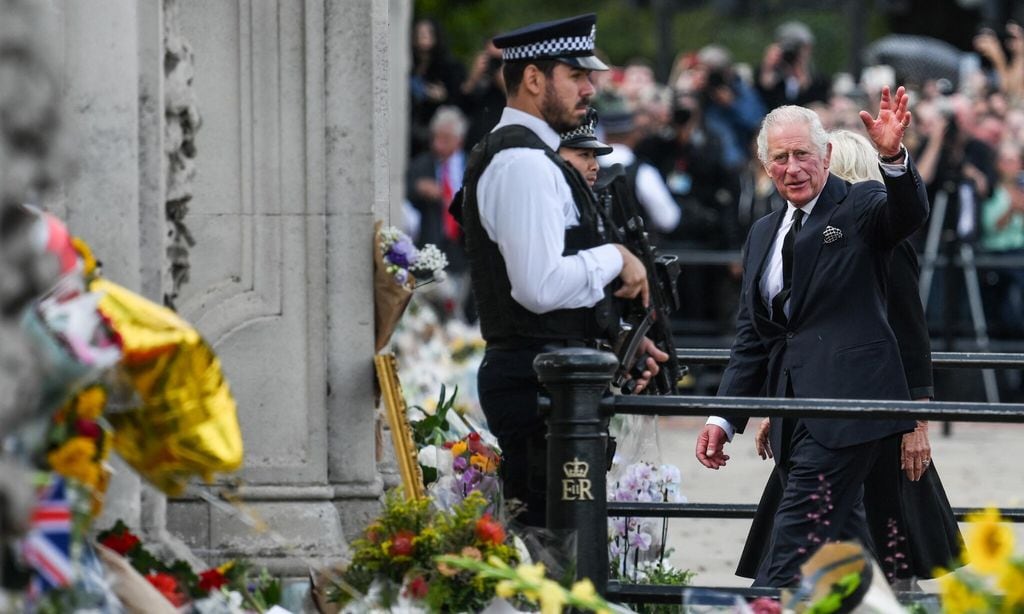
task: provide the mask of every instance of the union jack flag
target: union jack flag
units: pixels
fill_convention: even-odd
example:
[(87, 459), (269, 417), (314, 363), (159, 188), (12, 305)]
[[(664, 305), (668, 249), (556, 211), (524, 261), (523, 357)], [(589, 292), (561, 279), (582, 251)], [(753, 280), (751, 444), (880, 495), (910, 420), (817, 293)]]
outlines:
[(64, 479), (53, 473), (48, 482), (37, 489), (37, 501), (31, 517), (30, 528), (22, 543), (22, 551), (24, 558), (34, 571), (30, 593), (37, 594), (59, 587), (69, 585), (73, 576), (73, 568), (70, 555), (72, 512)]

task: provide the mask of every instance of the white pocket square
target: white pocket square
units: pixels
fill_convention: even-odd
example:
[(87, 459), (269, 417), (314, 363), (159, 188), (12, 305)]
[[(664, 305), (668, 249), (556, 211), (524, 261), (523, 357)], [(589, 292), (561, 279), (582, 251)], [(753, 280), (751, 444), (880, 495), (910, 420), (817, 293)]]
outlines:
[(844, 237), (841, 229), (828, 225), (823, 232), (823, 243), (828, 244), (832, 243)]

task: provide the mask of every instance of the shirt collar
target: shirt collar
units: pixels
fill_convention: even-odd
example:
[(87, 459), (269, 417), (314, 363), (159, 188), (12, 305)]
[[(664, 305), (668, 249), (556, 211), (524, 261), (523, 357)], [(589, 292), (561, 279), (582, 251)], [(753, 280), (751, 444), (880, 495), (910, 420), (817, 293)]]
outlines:
[(528, 113), (506, 106), (499, 121), (494, 129), (495, 131), (507, 125), (521, 125), (531, 130), (550, 148), (557, 151), (561, 141), (559, 135), (542, 119)]
[[(805, 219), (809, 216), (820, 197), (821, 192), (801, 208), (804, 213)], [(792, 219), (792, 215), (796, 208), (791, 202), (787, 200), (787, 219)]]

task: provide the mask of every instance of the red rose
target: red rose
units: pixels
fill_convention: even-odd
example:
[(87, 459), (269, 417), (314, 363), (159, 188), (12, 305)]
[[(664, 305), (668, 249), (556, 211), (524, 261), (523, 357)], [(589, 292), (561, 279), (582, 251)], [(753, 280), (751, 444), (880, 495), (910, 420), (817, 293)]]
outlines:
[(99, 440), (102, 434), (102, 429), (96, 422), (80, 418), (75, 420), (75, 430), (79, 435), (96, 440)]
[(120, 533), (113, 533), (101, 538), (100, 543), (105, 546), (118, 553), (119, 555), (124, 556), (136, 547), (140, 542), (139, 538), (129, 531), (126, 530)]
[(482, 543), (490, 543), (496, 545), (504, 543), (506, 536), (505, 530), (501, 524), (493, 519), (489, 513), (482, 516), (477, 522), (475, 528), (476, 536)]
[(147, 580), (153, 586), (173, 605), (176, 607), (183, 605), (187, 601), (184, 595), (180, 592), (177, 581), (172, 575), (164, 573), (154, 572), (145, 576)]
[(468, 434), (468, 439), (475, 442), (480, 440), (480, 436), (478, 432), (473, 431)]
[(406, 592), (406, 597), (416, 599), (422, 599), (426, 597), (429, 590), (429, 585), (423, 576), (417, 576), (407, 584)]
[(749, 606), (753, 614), (781, 614), (781, 607), (780, 602), (768, 597), (759, 597), (749, 604)]
[(209, 592), (218, 589), (225, 585), (228, 581), (225, 575), (217, 568), (212, 568), (199, 573), (199, 587), (202, 592)]
[(407, 530), (403, 530), (397, 532), (392, 538), (392, 543), (389, 552), (390, 556), (411, 556), (413, 552), (413, 540), (416, 535), (412, 532)]

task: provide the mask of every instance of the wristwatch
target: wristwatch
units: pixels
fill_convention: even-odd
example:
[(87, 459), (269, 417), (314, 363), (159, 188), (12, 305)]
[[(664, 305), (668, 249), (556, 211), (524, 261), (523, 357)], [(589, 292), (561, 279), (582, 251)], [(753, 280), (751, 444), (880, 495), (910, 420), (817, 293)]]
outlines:
[(895, 155), (889, 156), (878, 155), (880, 162), (887, 164), (891, 164), (896, 163), (902, 160), (907, 153), (906, 147), (901, 143), (899, 150)]

